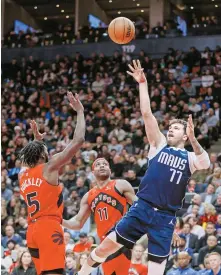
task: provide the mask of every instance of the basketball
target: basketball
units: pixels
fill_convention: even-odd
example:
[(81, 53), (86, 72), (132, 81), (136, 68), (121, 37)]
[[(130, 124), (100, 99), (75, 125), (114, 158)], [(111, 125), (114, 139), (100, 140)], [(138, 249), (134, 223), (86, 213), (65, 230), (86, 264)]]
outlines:
[(134, 37), (135, 33), (135, 28), (133, 22), (129, 19), (125, 17), (118, 17), (111, 21), (108, 28), (108, 34), (112, 41), (118, 44), (126, 44), (130, 42)]

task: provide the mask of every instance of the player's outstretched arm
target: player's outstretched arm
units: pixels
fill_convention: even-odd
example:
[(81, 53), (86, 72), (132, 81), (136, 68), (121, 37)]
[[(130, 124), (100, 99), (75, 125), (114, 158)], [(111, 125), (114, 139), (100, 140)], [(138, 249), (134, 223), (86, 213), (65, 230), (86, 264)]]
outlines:
[(192, 118), (192, 115), (189, 115), (188, 121), (187, 124), (187, 135), (190, 142), (193, 148), (194, 152), (193, 154), (191, 151), (190, 156), (190, 165), (192, 172), (192, 174), (195, 170), (199, 170), (208, 169), (210, 166), (210, 161), (208, 153), (204, 150), (197, 140), (194, 133), (194, 126)]
[(70, 103), (70, 105), (77, 113), (77, 123), (73, 138), (72, 140), (62, 152), (57, 154), (52, 157), (48, 163), (47, 171), (51, 172), (57, 170), (66, 164), (73, 158), (76, 153), (81, 147), (84, 142), (85, 138), (85, 130), (86, 126), (85, 124), (84, 109), (82, 104), (79, 99), (77, 94), (75, 94), (75, 96), (70, 92), (69, 91), (67, 95)]
[(129, 182), (125, 180), (121, 179), (119, 179), (118, 181), (117, 179), (116, 187), (119, 192), (126, 198), (128, 203), (131, 205), (132, 205), (134, 201), (138, 200), (137, 196), (136, 196), (133, 188)]
[(72, 218), (69, 220), (64, 220), (63, 218), (63, 222), (62, 225), (67, 228), (73, 230), (80, 230), (83, 226), (87, 220), (90, 215), (91, 211), (89, 206), (88, 203), (88, 193), (86, 193), (82, 199), (80, 205), (80, 209), (77, 215)]
[(164, 139), (165, 141), (165, 136), (161, 133), (156, 119), (153, 115), (151, 110), (150, 99), (148, 91), (148, 86), (147, 81), (139, 60), (135, 61), (134, 59), (133, 61), (133, 66), (129, 64), (129, 67), (131, 71), (127, 71), (128, 74), (132, 76), (139, 83), (140, 105), (141, 111), (144, 121), (146, 133), (150, 144), (156, 147), (161, 144)]

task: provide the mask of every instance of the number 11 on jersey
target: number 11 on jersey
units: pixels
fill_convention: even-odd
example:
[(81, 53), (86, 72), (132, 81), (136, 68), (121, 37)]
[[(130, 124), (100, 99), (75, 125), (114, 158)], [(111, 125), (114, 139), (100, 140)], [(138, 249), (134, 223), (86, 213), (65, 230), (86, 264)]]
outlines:
[(105, 208), (100, 208), (97, 210), (99, 214), (100, 220), (100, 221), (107, 220), (108, 220), (108, 214), (107, 207), (103, 207)]

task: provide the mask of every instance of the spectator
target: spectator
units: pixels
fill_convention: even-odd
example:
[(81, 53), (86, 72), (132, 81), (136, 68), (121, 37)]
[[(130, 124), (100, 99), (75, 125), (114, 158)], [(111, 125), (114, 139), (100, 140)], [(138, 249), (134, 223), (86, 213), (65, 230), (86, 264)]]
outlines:
[(205, 230), (201, 227), (203, 226), (198, 225), (199, 219), (195, 217), (190, 217), (188, 221), (188, 223), (192, 226), (191, 233), (196, 235), (197, 237), (198, 235), (198, 239), (200, 239), (205, 236)]
[(214, 224), (216, 223), (216, 219), (217, 219), (215, 207), (211, 204), (209, 204), (205, 203), (204, 207), (205, 209), (205, 213), (204, 215), (200, 217), (200, 221), (198, 222), (203, 226), (201, 227), (205, 228), (207, 223), (210, 222), (214, 223)]
[(109, 152), (113, 151), (111, 150), (116, 150), (117, 153), (121, 153), (121, 152), (123, 148), (124, 147), (120, 144), (119, 143), (117, 138), (116, 137), (112, 137), (111, 139), (111, 143), (108, 147)]
[[(215, 202), (214, 203), (214, 204), (216, 211), (218, 214), (221, 213), (221, 193), (219, 193)], [(218, 187), (217, 191), (219, 189)]]
[(199, 250), (198, 264), (199, 264), (200, 269), (204, 269), (205, 268), (204, 264), (204, 260), (205, 256), (209, 253), (216, 252), (221, 255), (221, 247), (217, 245), (217, 238), (214, 236), (209, 236), (207, 240), (207, 246), (203, 247)]
[(209, 184), (206, 190), (206, 193), (202, 193), (201, 196), (202, 202), (204, 202), (208, 204), (213, 204), (215, 202), (216, 198), (215, 191), (215, 187), (211, 184)]
[(178, 262), (178, 255), (175, 255), (173, 258), (173, 266), (167, 271), (166, 275), (173, 275), (175, 274), (173, 273), (177, 271), (179, 267)]
[(20, 258), (19, 265), (12, 271), (12, 275), (25, 275), (23, 274), (31, 275), (35, 275), (37, 274), (34, 266), (32, 261), (30, 253), (28, 251), (24, 251), (26, 252), (23, 252)]
[(178, 16), (177, 19), (178, 26), (177, 29), (181, 30), (183, 36), (186, 36), (187, 34), (187, 24), (183, 17), (182, 16)]
[(147, 275), (148, 273), (147, 265), (146, 267), (143, 263), (142, 265), (142, 258), (144, 251), (144, 247), (140, 244), (136, 244), (138, 245), (135, 245), (132, 251), (132, 255), (130, 268), (129, 271), (129, 275)]
[(72, 251), (74, 247), (74, 243), (71, 237), (71, 234), (67, 231), (65, 231), (64, 234), (64, 239), (65, 249), (66, 251), (70, 251), (70, 250)]
[(183, 230), (182, 231), (184, 235), (186, 238), (186, 248), (191, 248), (193, 251), (193, 253), (196, 252), (198, 245), (198, 239), (197, 235), (192, 234), (191, 231), (192, 227), (189, 223), (185, 223), (183, 227)]
[(10, 201), (12, 197), (13, 193), (10, 189), (6, 187), (6, 182), (4, 181), (5, 179), (6, 178), (2, 177), (1, 188), (1, 197), (4, 198), (6, 202)]
[(221, 274), (221, 257), (220, 253), (214, 252), (213, 252), (209, 254), (209, 261), (211, 269), (211, 273), (210, 271), (209, 275), (217, 275)]
[(181, 234), (183, 229), (184, 223), (182, 218), (181, 217), (177, 217), (176, 220), (175, 231), (176, 232), (174, 233)]
[(137, 178), (136, 173), (134, 170), (128, 170), (127, 177), (127, 179), (134, 189), (136, 193), (137, 192), (140, 184), (140, 180)]
[(202, 204), (202, 198), (199, 194), (195, 194), (191, 201), (192, 205), (189, 206), (187, 210), (187, 214), (191, 214), (192, 213), (192, 209), (194, 205), (200, 206), (199, 207), (199, 212), (198, 212), (200, 216), (204, 214), (204, 206)]
[(198, 217), (199, 215), (199, 206), (197, 205), (193, 205), (191, 211), (191, 212), (189, 215), (188, 213), (184, 214), (183, 219), (184, 223), (185, 222), (191, 217)]
[(101, 90), (102, 92), (105, 86), (105, 83), (103, 79), (102, 79), (100, 74), (98, 74), (96, 75), (96, 79), (92, 84), (92, 90), (96, 92), (97, 93), (101, 92)]
[(209, 236), (215, 236), (215, 230), (216, 232), (215, 226), (216, 225), (210, 222), (208, 222), (205, 229), (205, 236), (204, 236), (199, 239), (198, 246), (198, 250), (203, 247), (207, 245), (207, 240)]
[(197, 275), (209, 275), (210, 270), (211, 268), (210, 264), (209, 257), (210, 254), (207, 254), (204, 259), (204, 264), (205, 268), (201, 270), (198, 271)]
[(65, 275), (74, 275), (76, 272), (77, 264), (76, 260), (74, 256), (67, 256), (66, 259), (66, 264)]
[(14, 229), (12, 226), (9, 225), (5, 227), (5, 232), (6, 236), (4, 238), (3, 236), (1, 240), (1, 244), (5, 249), (7, 244), (7, 243), (9, 240), (13, 240), (18, 244), (22, 244), (22, 240), (21, 235), (20, 237), (17, 233), (16, 235)]
[(188, 252), (183, 251), (178, 254), (178, 269), (174, 271), (170, 271), (166, 274), (169, 275), (183, 275), (181, 274), (190, 275), (197, 275), (197, 272), (190, 267), (191, 256), (188, 253)]
[(118, 155), (115, 155), (113, 159), (113, 163), (111, 165), (112, 176), (113, 178), (117, 178), (122, 177), (124, 168), (124, 164), (123, 164), (121, 156), (117, 154)]
[(71, 188), (71, 192), (69, 197), (65, 202), (65, 206), (67, 209), (68, 219), (69, 219), (77, 214), (80, 208), (80, 200), (81, 200), (78, 194), (78, 190), (76, 186)]
[(88, 241), (88, 237), (87, 234), (82, 232), (82, 233), (79, 234), (79, 243), (78, 243), (74, 246), (73, 250), (75, 253), (90, 252), (92, 244)]
[(214, 79), (213, 75), (211, 75), (210, 70), (206, 70), (205, 74), (202, 76), (202, 86), (205, 87), (209, 87), (213, 85)]
[(191, 193), (195, 193), (196, 185), (196, 181), (193, 179), (191, 179), (188, 184), (187, 188), (187, 192)]
[(213, 128), (217, 126), (219, 121), (217, 117), (214, 113), (214, 110), (210, 108), (208, 111), (209, 115), (206, 120), (206, 122), (211, 132), (213, 129)]
[(26, 240), (26, 234), (28, 226), (28, 224), (27, 219), (21, 216), (18, 219), (18, 224), (16, 228), (16, 233), (20, 236), (21, 236), (23, 240)]
[(82, 177), (78, 177), (76, 183), (76, 190), (79, 197), (81, 198), (88, 192), (88, 188), (84, 185), (84, 179)]
[[(216, 189), (221, 186), (221, 169), (220, 167), (216, 167), (215, 169), (214, 167), (213, 174), (209, 176), (208, 176), (207, 180), (209, 184), (212, 184)], [(216, 192), (216, 194), (218, 193), (220, 192)]]

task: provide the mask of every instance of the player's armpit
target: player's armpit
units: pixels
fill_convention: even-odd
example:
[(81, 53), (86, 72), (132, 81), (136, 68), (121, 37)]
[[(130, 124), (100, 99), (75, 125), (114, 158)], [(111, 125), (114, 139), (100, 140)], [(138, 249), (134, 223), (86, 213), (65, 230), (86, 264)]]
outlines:
[(76, 230), (80, 230), (83, 226), (87, 220), (90, 215), (91, 211), (89, 206), (88, 203), (88, 193), (86, 193), (83, 197), (80, 204), (80, 209), (77, 215), (72, 218), (69, 220), (63, 220), (63, 221), (62, 225), (67, 228), (69, 229)]
[(138, 200), (137, 196), (136, 196), (133, 188), (129, 182), (125, 180), (119, 179), (121, 180), (117, 180), (116, 185), (116, 187), (121, 194), (125, 196), (124, 197), (128, 200), (126, 201), (131, 205), (132, 205), (134, 201)]

